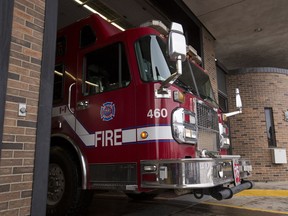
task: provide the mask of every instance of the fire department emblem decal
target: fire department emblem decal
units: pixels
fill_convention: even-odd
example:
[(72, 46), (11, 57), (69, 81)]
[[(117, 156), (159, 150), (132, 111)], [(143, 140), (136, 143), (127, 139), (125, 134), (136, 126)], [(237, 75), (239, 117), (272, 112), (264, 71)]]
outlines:
[(112, 102), (108, 102), (104, 103), (101, 107), (100, 113), (101, 117), (102, 120), (104, 121), (108, 121), (112, 120), (115, 116), (115, 104)]

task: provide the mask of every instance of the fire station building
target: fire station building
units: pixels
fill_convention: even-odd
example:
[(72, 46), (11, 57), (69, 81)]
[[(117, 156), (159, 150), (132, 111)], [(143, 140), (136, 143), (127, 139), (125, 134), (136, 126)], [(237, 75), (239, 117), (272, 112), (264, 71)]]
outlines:
[(257, 67), (253, 68), (243, 68), (230, 72), (226, 79), (228, 95), (229, 107), (233, 108), (233, 96), (230, 94), (237, 85), (241, 90), (241, 94), (243, 101), (243, 114), (230, 119), (230, 124), (232, 144), (232, 151), (250, 158), (254, 166), (253, 179), (260, 181), (283, 181), (287, 180), (287, 158), (286, 154), (287, 142), (287, 109), (284, 108), (288, 101), (286, 88), (287, 76), (287, 69), (270, 67)]
[[(15, 215), (45, 215), (49, 153), (53, 86), (56, 33), (62, 14), (57, 11), (66, 11), (57, 0), (1, 0), (0, 5), (0, 125), (0, 215), (10, 216)], [(286, 181), (288, 177), (288, 169), (286, 152), (288, 147), (288, 92), (287, 88), (288, 78), (288, 69), (274, 67), (270, 67), (263, 63), (263, 67), (240, 67), (229, 71), (220, 61), (215, 61), (216, 57), (221, 60), (221, 56), (216, 56), (215, 49), (217, 39), (200, 21), (193, 13), (183, 6), (185, 1), (174, 1), (176, 13), (171, 13), (171, 8), (158, 6), (164, 1), (148, 1), (155, 9), (152, 14), (158, 13), (162, 16), (181, 23), (191, 32), (197, 32), (197, 34), (191, 34), (187, 40), (198, 52), (202, 59), (201, 65), (208, 73), (219, 105), (224, 112), (235, 111), (235, 89), (239, 87), (243, 105), (242, 113), (229, 118), (231, 144), (229, 152), (250, 160), (253, 167), (252, 181)], [(86, 1), (82, 1), (82, 9)], [(74, 16), (72, 11), (69, 16)], [(74, 8), (80, 8), (79, 4)]]

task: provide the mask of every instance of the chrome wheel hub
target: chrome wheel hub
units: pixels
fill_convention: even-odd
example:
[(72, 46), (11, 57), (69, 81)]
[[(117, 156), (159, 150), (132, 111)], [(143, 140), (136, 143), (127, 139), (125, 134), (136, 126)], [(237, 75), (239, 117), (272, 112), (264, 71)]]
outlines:
[(49, 174), (48, 187), (47, 204), (50, 205), (56, 205), (61, 199), (64, 193), (65, 187), (65, 179), (63, 171), (59, 165), (57, 164), (50, 164), (49, 167)]

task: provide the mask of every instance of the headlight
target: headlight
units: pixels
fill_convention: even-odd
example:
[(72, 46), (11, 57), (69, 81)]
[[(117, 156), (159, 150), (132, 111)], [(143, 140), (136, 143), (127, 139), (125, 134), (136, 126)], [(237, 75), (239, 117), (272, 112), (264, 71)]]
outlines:
[(172, 130), (173, 136), (176, 141), (180, 143), (184, 143), (195, 144), (197, 143), (197, 131), (198, 133), (197, 126), (197, 119), (195, 113), (189, 111), (182, 108), (179, 108), (173, 112), (173, 119), (172, 126), (173, 124)]
[(227, 125), (220, 123), (219, 124), (219, 132), (220, 144), (220, 148), (228, 149), (230, 145), (229, 133), (229, 129), (228, 129)]
[(185, 128), (185, 137), (188, 138), (193, 139), (197, 139), (197, 135), (196, 131), (195, 131), (191, 129)]

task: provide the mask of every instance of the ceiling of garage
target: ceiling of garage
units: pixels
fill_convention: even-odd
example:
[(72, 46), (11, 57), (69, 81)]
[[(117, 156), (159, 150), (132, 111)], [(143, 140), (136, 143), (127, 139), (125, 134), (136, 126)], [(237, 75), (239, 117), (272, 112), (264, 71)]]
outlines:
[[(187, 6), (198, 18), (216, 39), (215, 47), (217, 59), (230, 70), (246, 67), (269, 67), (288, 68), (288, 58), (286, 54), (288, 50), (288, 15), (287, 11), (288, 7), (288, 0), (204, 0), (182, 0)], [(97, 9), (101, 10), (103, 14), (116, 23), (126, 28), (138, 25), (148, 20), (154, 19), (167, 20), (163, 14), (158, 10), (147, 0), (91, 0), (83, 1)], [(73, 0), (59, 0), (59, 13), (58, 18), (60, 28), (91, 13)]]

